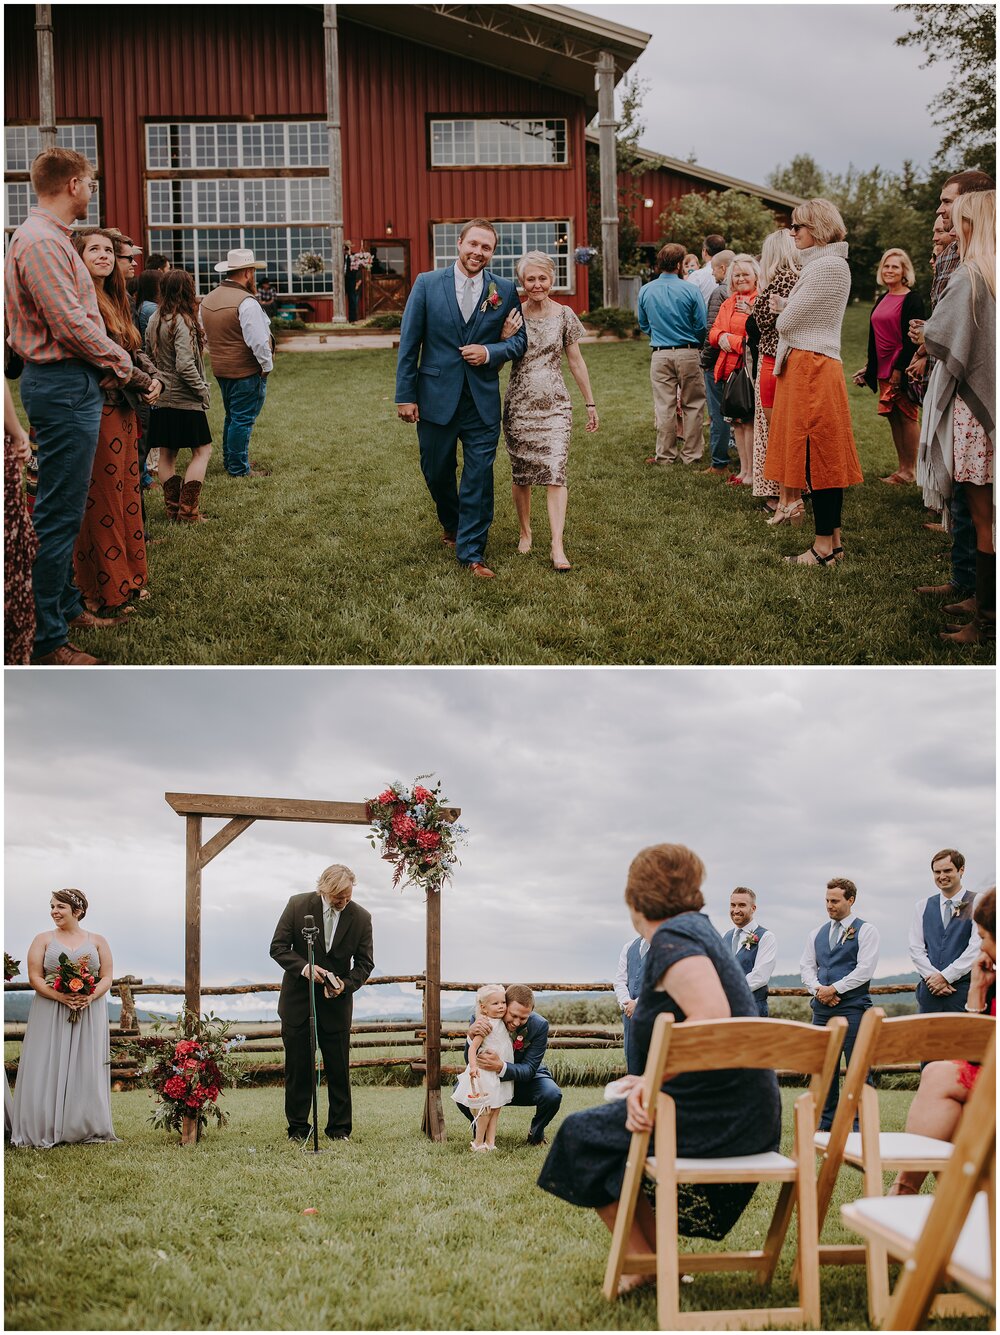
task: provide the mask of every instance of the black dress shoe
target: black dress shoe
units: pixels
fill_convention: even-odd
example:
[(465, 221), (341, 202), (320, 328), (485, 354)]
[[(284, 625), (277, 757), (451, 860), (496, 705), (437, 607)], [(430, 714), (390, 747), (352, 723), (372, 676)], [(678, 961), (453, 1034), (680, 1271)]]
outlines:
[(544, 1137), (534, 1138), (529, 1135), (526, 1139), (526, 1144), (533, 1146), (546, 1146), (548, 1143)]

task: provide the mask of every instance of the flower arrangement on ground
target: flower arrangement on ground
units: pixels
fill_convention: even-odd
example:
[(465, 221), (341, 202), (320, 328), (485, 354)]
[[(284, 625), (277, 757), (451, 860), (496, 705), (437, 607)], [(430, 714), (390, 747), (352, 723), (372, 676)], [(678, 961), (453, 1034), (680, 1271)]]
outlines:
[(357, 271), (363, 269), (370, 270), (374, 262), (374, 254), (369, 251), (354, 252), (350, 256), (350, 267), (352, 271)]
[(369, 841), (373, 848), (379, 848), (383, 857), (395, 864), (393, 886), (411, 884), (422, 886), (428, 893), (438, 892), (459, 864), (456, 849), (468, 833), (465, 827), (448, 819), (439, 781), (430, 789), (419, 782), (432, 776), (419, 775), (411, 790), (397, 780), (366, 804), (367, 817), (371, 822)]
[(322, 255), (316, 252), (304, 251), (297, 258), (295, 264), (296, 272), (301, 276), (313, 276), (322, 275), (326, 268), (326, 263)]
[(184, 1011), (172, 1026), (153, 1025), (151, 1035), (140, 1037), (128, 1045), (129, 1053), (139, 1061), (139, 1077), (154, 1093), (156, 1104), (150, 1119), (155, 1127), (180, 1132), (185, 1118), (196, 1120), (199, 1132), (212, 1117), (220, 1127), (227, 1123), (229, 1117), (218, 1104), (223, 1087), (235, 1085), (241, 1075), (232, 1050), (246, 1040), (244, 1035), (229, 1036), (233, 1024), (209, 1013), (197, 1019)]
[(587, 246), (578, 246), (574, 252), (574, 259), (576, 264), (581, 265), (587, 265), (599, 252), (595, 247)]
[(20, 974), (20, 965), (21, 961), (13, 959), (9, 953), (4, 952), (4, 978), (5, 982), (10, 981)]
[[(93, 994), (99, 979), (91, 972), (90, 957), (85, 955), (78, 960), (73, 960), (63, 951), (58, 958), (58, 969), (45, 975), (45, 981), (56, 991), (62, 993), (70, 993), (77, 996), (89, 996)], [(79, 1023), (81, 1011), (67, 1007), (69, 1023)]]

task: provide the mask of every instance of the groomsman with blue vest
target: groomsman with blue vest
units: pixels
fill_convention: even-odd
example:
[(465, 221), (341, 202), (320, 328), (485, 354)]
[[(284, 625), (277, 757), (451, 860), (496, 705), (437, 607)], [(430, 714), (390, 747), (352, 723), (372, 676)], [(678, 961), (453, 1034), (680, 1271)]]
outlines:
[(976, 896), (962, 889), (962, 876), (965, 865), (964, 855), (955, 849), (943, 849), (932, 857), (931, 868), (937, 892), (917, 903), (909, 935), (909, 954), (921, 979), (915, 992), (919, 1012), (961, 1012), (967, 1003), (971, 969), (980, 952), (979, 934), (973, 930), (973, 913)]
[(650, 945), (642, 936), (637, 936), (622, 948), (614, 981), (614, 989), (623, 1017), (626, 1064), (628, 1074), (643, 1074), (645, 1063), (640, 1059), (635, 1070), (632, 1055), (629, 1048), (630, 1023), (642, 985), (645, 958)]
[(768, 1018), (768, 984), (775, 967), (777, 946), (774, 934), (757, 920), (756, 893), (747, 887), (737, 887), (730, 895), (730, 917), (735, 926), (724, 937), (724, 942), (744, 972), (762, 1018)]
[[(869, 985), (877, 968), (879, 953), (879, 936), (875, 927), (856, 916), (853, 909), (858, 888), (848, 878), (832, 878), (826, 886), (826, 906), (829, 921), (810, 933), (800, 964), (801, 978), (811, 994), (812, 1024), (824, 1027), (834, 1015), (841, 1015), (849, 1022), (844, 1043), (845, 1059), (849, 1063), (862, 1017), (871, 1004)], [(839, 1067), (833, 1079), (820, 1122), (820, 1131), (830, 1130), (839, 1099)]]

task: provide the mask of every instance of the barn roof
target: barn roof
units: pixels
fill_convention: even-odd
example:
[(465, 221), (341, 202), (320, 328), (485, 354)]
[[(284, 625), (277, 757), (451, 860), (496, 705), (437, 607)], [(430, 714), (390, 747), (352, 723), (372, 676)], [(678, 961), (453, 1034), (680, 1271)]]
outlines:
[(615, 60), (616, 81), (629, 71), (650, 40), (650, 35), (595, 16), (558, 5), (522, 4), (487, 4), (475, 5), (424, 3), (402, 5), (354, 3), (338, 6), (340, 18), (403, 37), (410, 41), (459, 55), (581, 97), (591, 115), (597, 110), (594, 67), (599, 53), (608, 50)]

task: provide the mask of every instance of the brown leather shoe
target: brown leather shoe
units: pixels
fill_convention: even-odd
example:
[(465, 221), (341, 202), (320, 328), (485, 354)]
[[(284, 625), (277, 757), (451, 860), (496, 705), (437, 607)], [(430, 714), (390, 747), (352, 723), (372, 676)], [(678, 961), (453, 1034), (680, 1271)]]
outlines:
[(443, 531), (440, 540), (442, 544), (447, 546), (450, 548), (455, 548), (456, 544), (456, 533), (448, 531)]
[(67, 643), (48, 654), (40, 656), (34, 656), (31, 661), (33, 665), (56, 666), (88, 666), (99, 665), (101, 660), (74, 647)]
[(68, 623), (72, 629), (102, 629), (123, 624), (127, 619), (127, 614), (113, 617), (100, 617), (86, 609)]
[(717, 468), (713, 465), (699, 470), (700, 474), (719, 477), (724, 477), (728, 476), (729, 470), (726, 468)]
[(932, 586), (917, 586), (914, 591), (922, 595), (942, 597), (950, 595), (953, 596), (960, 592), (957, 586), (949, 582), (950, 583)]
[(472, 575), (478, 578), (485, 579), (491, 579), (495, 578), (495, 574), (489, 567), (482, 563), (474, 562), (467, 567)]

